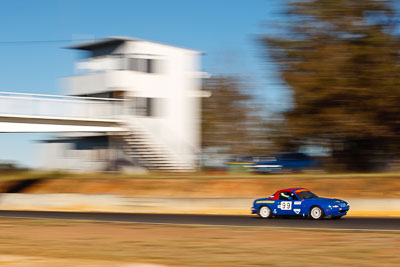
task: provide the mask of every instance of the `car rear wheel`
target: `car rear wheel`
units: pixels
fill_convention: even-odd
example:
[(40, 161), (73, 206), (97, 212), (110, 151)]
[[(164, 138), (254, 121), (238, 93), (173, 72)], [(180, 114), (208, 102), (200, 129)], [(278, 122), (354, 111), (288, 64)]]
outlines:
[(323, 218), (324, 217), (324, 213), (322, 209), (320, 207), (316, 206), (311, 209), (310, 214), (311, 218), (315, 220), (319, 220)]
[(272, 214), (271, 213), (271, 209), (267, 206), (262, 206), (259, 210), (258, 214), (261, 218), (265, 219), (267, 218), (271, 218)]

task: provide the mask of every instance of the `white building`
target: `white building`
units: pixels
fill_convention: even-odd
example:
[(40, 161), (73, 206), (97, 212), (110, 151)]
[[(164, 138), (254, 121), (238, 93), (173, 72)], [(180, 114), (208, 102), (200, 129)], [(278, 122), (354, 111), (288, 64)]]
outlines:
[[(200, 119), (201, 75), (200, 68), (201, 52), (143, 40), (124, 37), (113, 37), (74, 45), (67, 47), (85, 52), (85, 57), (76, 63), (75, 69), (76, 75), (64, 78), (65, 92), (68, 96), (92, 97), (94, 101), (114, 100), (112, 108), (118, 107), (117, 117), (119, 125), (123, 130), (119, 132), (103, 132), (63, 134), (57, 138), (44, 142), (47, 162), (46, 167), (50, 169), (68, 169), (84, 171), (113, 170), (121, 164), (139, 166), (152, 170), (167, 171), (188, 171), (195, 170), (199, 151)], [(111, 107), (102, 105), (102, 111)]]

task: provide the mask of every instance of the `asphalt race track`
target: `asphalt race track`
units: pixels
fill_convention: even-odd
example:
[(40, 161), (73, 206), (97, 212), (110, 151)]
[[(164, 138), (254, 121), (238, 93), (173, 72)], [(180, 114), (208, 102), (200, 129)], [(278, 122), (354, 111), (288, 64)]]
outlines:
[(379, 230), (400, 231), (400, 218), (377, 218), (355, 217), (345, 217), (339, 220), (334, 220), (326, 219), (318, 221), (300, 218), (285, 218), (261, 219), (254, 215), (244, 216), (214, 215), (198, 215), (176, 214), (151, 214), (129, 213), (105, 213), (95, 212), (91, 213), (83, 212), (58, 212), (36, 211), (13, 211), (1, 210), (0, 217), (27, 218), (35, 218), (83, 220), (89, 220), (111, 222), (129, 222), (138, 223), (161, 224), (201, 225), (236, 226), (270, 227), (293, 228), (315, 229), (360, 230)]

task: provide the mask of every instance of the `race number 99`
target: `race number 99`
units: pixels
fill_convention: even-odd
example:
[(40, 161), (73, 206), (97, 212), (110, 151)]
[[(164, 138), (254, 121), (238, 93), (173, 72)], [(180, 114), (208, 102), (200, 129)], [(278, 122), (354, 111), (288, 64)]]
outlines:
[(292, 202), (290, 201), (282, 201), (281, 204), (281, 210), (291, 210), (292, 206)]

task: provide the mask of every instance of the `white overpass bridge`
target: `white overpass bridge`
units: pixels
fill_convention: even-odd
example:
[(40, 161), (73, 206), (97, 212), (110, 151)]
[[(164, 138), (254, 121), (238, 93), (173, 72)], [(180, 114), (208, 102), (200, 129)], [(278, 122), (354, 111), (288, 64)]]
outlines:
[(12, 133), (83, 132), (100, 132), (108, 135), (113, 134), (120, 137), (124, 144), (123, 148), (126, 154), (142, 164), (146, 168), (159, 171), (192, 171), (194, 167), (187, 163), (185, 157), (177, 154), (155, 136), (140, 123), (140, 119), (128, 114), (129, 108), (125, 99), (118, 99), (82, 97), (4, 92), (0, 92), (0, 133)]
[(0, 92), (0, 133), (17, 133), (52, 132), (111, 132), (128, 131), (121, 124), (124, 113), (124, 105), (125, 101), (121, 99), (113, 99), (82, 97), (78, 97), (55, 95), (31, 94), (22, 93)]

